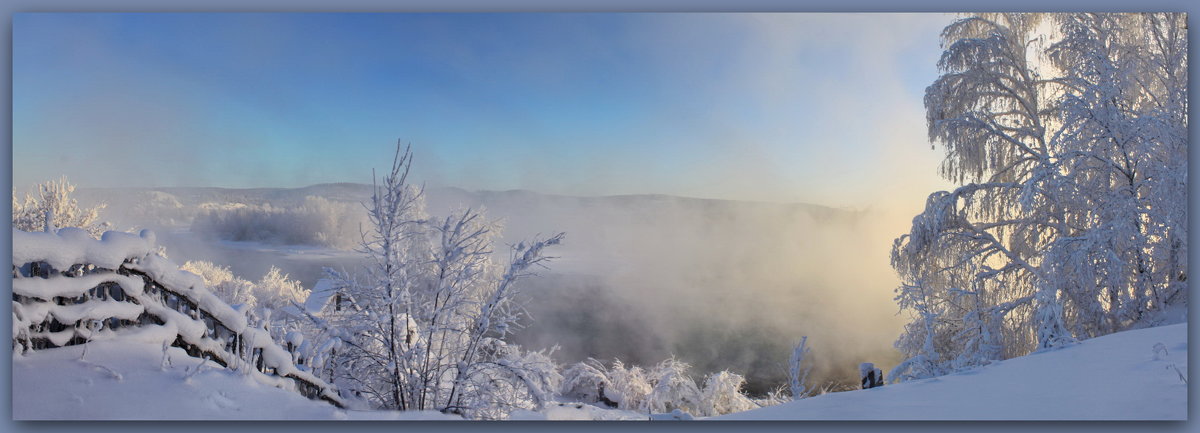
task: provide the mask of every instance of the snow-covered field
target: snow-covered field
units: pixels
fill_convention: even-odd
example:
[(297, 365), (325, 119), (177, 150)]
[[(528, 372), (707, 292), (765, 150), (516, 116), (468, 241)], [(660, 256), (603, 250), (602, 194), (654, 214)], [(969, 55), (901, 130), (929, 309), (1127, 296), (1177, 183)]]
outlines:
[(1074, 346), (1012, 359), (958, 374), (871, 389), (827, 394), (777, 406), (722, 416), (717, 420), (1187, 420), (1187, 385), (1180, 377), (1187, 377), (1187, 323), (1173, 325), (1123, 332), (1088, 340)]
[[(1013, 359), (963, 373), (866, 390), (826, 394), (796, 402), (713, 418), (717, 420), (1185, 420), (1187, 416), (1187, 385), (1180, 379), (1187, 376), (1187, 323), (1118, 333), (1090, 340), (1068, 348)], [(178, 348), (170, 348), (171, 365), (163, 369), (161, 349), (141, 343), (116, 340), (90, 343), (85, 360), (80, 361), (82, 346), (43, 350), (13, 359), (13, 417), (19, 420), (58, 419), (289, 419), (457, 419), (434, 412), (411, 413), (340, 410), (326, 403), (309, 400), (293, 392), (258, 383), (253, 378), (209, 363), (195, 374), (199, 360), (187, 356)], [(540, 412), (517, 412), (513, 418), (529, 420), (645, 419), (645, 415), (566, 403)]]

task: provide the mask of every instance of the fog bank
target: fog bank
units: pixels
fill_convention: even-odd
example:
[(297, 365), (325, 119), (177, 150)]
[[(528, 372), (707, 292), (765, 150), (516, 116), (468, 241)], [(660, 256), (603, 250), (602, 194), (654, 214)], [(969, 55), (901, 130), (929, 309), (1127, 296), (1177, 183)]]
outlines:
[[(815, 381), (856, 382), (856, 364), (869, 361), (886, 367), (899, 360), (890, 346), (903, 323), (891, 298), (896, 278), (887, 263), (887, 253), (896, 228), (895, 217), (878, 212), (844, 210), (812, 205), (701, 199), (656, 195), (581, 197), (540, 194), (528, 191), (474, 192), (449, 187), (427, 190), (428, 211), (435, 216), (465, 206), (485, 209), (489, 218), (503, 221), (502, 244), (565, 230), (566, 243), (550, 252), (560, 258), (523, 285), (531, 320), (513, 339), (528, 348), (559, 347), (555, 357), (564, 363), (593, 357), (649, 365), (673, 355), (693, 365), (695, 374), (726, 369), (747, 375), (749, 390), (758, 394), (783, 383), (791, 345), (807, 334), (817, 364), (812, 376)], [(220, 241), (208, 233), (189, 230), (194, 216), (216, 206), (298, 206), (315, 195), (333, 203), (356, 204), (368, 198), (368, 185), (334, 184), (292, 189), (169, 188), (154, 190), (112, 189), (81, 190), (81, 202), (107, 201), (106, 217), (121, 226), (158, 228), (170, 255), (180, 260), (205, 260), (231, 267), (236, 274), (255, 280), (273, 264), (311, 287), (325, 265), (353, 269), (363, 263), (356, 253), (326, 248)], [(338, 225), (359, 225), (361, 216), (339, 215)], [(501, 260), (506, 246), (496, 246)], [(357, 233), (344, 227), (336, 233)]]

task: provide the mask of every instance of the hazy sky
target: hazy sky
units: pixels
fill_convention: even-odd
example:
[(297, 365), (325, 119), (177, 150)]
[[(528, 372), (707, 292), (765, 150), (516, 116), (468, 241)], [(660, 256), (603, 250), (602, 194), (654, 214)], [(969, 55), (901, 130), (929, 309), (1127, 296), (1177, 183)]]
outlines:
[(64, 174), (81, 186), (154, 186), (291, 187), (328, 182), (370, 182), (370, 170), (388, 165), (396, 139), (414, 144), (416, 177), (430, 184), (500, 190), (521, 188), (563, 194), (659, 193), (716, 198), (810, 202), (838, 206), (871, 207), (893, 200), (919, 207), (927, 193), (944, 186), (935, 173), (941, 152), (930, 149), (924, 131), (922, 91), (936, 76), (939, 31), (952, 16), (912, 14), (705, 14), (18, 14), (14, 20), (14, 185), (19, 189)]

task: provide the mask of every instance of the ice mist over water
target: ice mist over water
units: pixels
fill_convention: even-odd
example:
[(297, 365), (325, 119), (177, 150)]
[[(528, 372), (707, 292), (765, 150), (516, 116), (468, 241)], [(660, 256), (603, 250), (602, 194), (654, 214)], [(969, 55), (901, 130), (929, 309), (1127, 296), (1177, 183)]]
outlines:
[[(566, 243), (550, 252), (559, 258), (522, 284), (530, 317), (511, 341), (531, 349), (556, 347), (555, 359), (570, 364), (590, 357), (648, 366), (672, 356), (692, 365), (694, 376), (726, 369), (747, 376), (747, 391), (758, 394), (784, 384), (790, 347), (807, 334), (816, 364), (810, 380), (819, 385), (833, 381), (851, 385), (857, 381), (855, 366), (864, 361), (888, 367), (899, 360), (891, 345), (903, 322), (891, 300), (896, 278), (886, 263), (891, 234), (876, 223), (883, 215), (811, 205), (700, 199), (658, 195), (583, 197), (539, 194), (527, 191), (473, 192), (448, 187), (427, 190), (428, 213), (437, 216), (464, 207), (485, 208), (488, 218), (500, 220), (505, 230), (496, 247), (497, 260), (506, 260), (507, 243), (565, 230)], [(311, 288), (326, 265), (353, 270), (363, 262), (357, 253), (321, 247), (221, 241), (214, 234), (193, 232), (191, 221), (200, 209), (220, 204), (291, 206), (315, 195), (336, 203), (357, 204), (369, 196), (369, 185), (331, 184), (293, 189), (166, 188), (157, 190), (109, 189), (80, 190), (80, 202), (109, 202), (105, 216), (119, 225), (157, 228), (169, 255), (177, 261), (205, 260), (229, 267), (242, 278), (257, 279), (274, 265)], [(340, 224), (356, 225), (362, 222), (349, 217)]]

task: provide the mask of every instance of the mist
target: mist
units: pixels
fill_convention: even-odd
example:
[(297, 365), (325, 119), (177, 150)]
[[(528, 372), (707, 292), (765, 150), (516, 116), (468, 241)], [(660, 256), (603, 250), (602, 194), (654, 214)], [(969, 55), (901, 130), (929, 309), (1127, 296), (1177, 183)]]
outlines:
[[(567, 242), (550, 252), (557, 258), (537, 276), (524, 280), (522, 288), (530, 316), (512, 340), (528, 349), (555, 349), (554, 358), (565, 364), (592, 358), (650, 365), (672, 356), (691, 364), (695, 374), (729, 370), (747, 376), (747, 391), (758, 395), (784, 384), (790, 347), (807, 335), (815, 363), (810, 382), (820, 385), (847, 386), (857, 383), (857, 363), (872, 362), (885, 367), (900, 361), (891, 346), (904, 322), (891, 298), (897, 279), (888, 264), (888, 250), (904, 219), (882, 210), (837, 209), (818, 205), (705, 199), (658, 195), (635, 195), (584, 197), (543, 194), (527, 191), (469, 191), (453, 188), (429, 188), (426, 193), (429, 213), (438, 216), (466, 206), (481, 209), (504, 227), (495, 251), (497, 262), (506, 260), (507, 244), (565, 230)], [(330, 232), (345, 237), (357, 232), (364, 215), (348, 212), (369, 196), (368, 185), (330, 184), (294, 189), (163, 188), (159, 189), (82, 189), (81, 204), (108, 203), (103, 216), (121, 228), (154, 228), (170, 256), (178, 261), (203, 260), (226, 266), (245, 279), (258, 279), (274, 265), (311, 288), (326, 266), (356, 271), (364, 262), (360, 253), (315, 245), (285, 245), (282, 240), (307, 238), (285, 232), (263, 242), (240, 242), (230, 238), (230, 231), (201, 230), (215, 207), (236, 209), (289, 208), (322, 197), (341, 229)], [(350, 245), (353, 239), (337, 239), (336, 245)], [(304, 230), (312, 226), (276, 224)], [(253, 219), (230, 219), (229, 224)]]
[(785, 382), (787, 357), (801, 336), (807, 335), (817, 362), (812, 375), (815, 382), (857, 383), (857, 363), (873, 362), (887, 367), (899, 361), (890, 346), (903, 323), (891, 298), (897, 279), (888, 264), (888, 249), (896, 233), (887, 233), (883, 212), (841, 210), (812, 205), (696, 199), (667, 196), (626, 196), (583, 198), (513, 192), (479, 194), (477, 203), (508, 222), (504, 239), (511, 241), (551, 230), (567, 231), (567, 243), (555, 253), (561, 257), (541, 278), (528, 281), (532, 322), (514, 341), (537, 347), (560, 346), (560, 359), (613, 358), (649, 365), (674, 355), (705, 373), (727, 369), (747, 376), (749, 392), (762, 393)]

